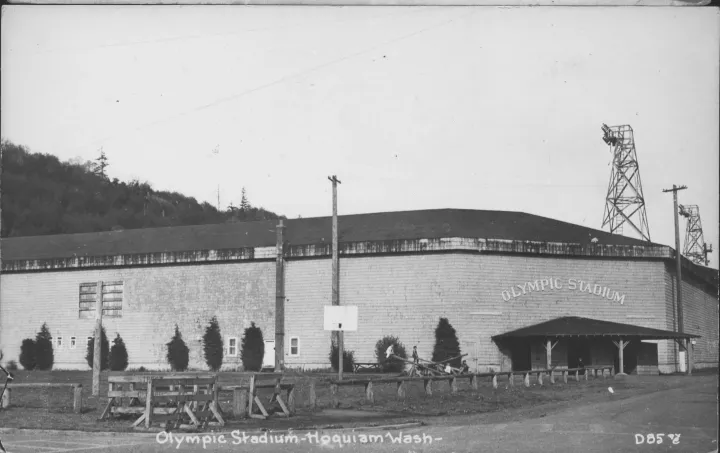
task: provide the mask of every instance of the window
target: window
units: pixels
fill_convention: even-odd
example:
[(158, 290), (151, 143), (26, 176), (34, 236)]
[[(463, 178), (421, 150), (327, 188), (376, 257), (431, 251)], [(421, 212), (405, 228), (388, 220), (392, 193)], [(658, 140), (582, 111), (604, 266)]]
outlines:
[(77, 345), (76, 342), (76, 338), (75, 336), (71, 336), (70, 339), (70, 349), (75, 349)]
[(63, 347), (63, 338), (62, 336), (58, 336), (56, 339), (56, 344), (58, 349), (62, 349)]
[(297, 337), (291, 337), (290, 340), (290, 356), (298, 356), (299, 354), (299, 338)]
[(237, 356), (237, 337), (229, 337), (228, 340), (228, 356)]
[[(115, 281), (113, 282), (102, 282), (102, 301), (103, 317), (122, 317), (122, 306), (124, 285), (122, 281)], [(84, 319), (89, 319), (94, 318), (95, 314), (97, 292), (97, 281), (92, 283), (84, 283), (80, 285), (79, 292), (79, 318)]]

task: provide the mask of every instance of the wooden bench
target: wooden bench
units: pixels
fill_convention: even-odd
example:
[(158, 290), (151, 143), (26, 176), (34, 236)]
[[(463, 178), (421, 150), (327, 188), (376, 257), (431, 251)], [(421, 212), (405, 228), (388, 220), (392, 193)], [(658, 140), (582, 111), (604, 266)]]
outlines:
[(10, 406), (11, 398), (11, 390), (19, 388), (72, 388), (74, 393), (73, 407), (74, 413), (81, 413), (82, 411), (83, 389), (81, 384), (75, 383), (9, 383), (2, 398), (2, 402), (0, 404), (0, 408), (4, 409)]
[(381, 371), (381, 366), (377, 363), (369, 363), (365, 362), (363, 363), (354, 363), (354, 368), (352, 372), (357, 373), (362, 370), (377, 371)]

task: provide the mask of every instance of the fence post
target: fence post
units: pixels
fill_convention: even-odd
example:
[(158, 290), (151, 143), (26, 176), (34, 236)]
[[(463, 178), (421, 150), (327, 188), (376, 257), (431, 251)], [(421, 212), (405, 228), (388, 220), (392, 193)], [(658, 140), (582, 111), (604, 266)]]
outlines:
[(248, 393), (248, 408), (247, 415), (251, 417), (253, 413), (253, 408), (255, 393), (255, 376), (254, 374), (250, 376), (249, 388)]
[(153, 411), (153, 378), (148, 376), (147, 381), (146, 404), (146, 413), (145, 424), (146, 428), (150, 428)]
[(2, 401), (0, 405), (0, 407), (4, 409), (9, 407), (10, 406), (11, 396), (11, 388), (6, 388), (4, 393), (2, 397)]
[(614, 371), (614, 364), (610, 369), (610, 376), (613, 377), (614, 377), (615, 372)]
[(247, 401), (247, 393), (245, 389), (239, 388), (234, 388), (233, 391), (233, 412), (236, 417), (246, 417)]
[(589, 370), (586, 369), (584, 375), (585, 382), (586, 381), (588, 381)]
[(310, 381), (309, 394), (309, 406), (312, 410), (316, 409), (317, 405), (317, 400), (315, 384), (316, 385), (314, 378)]
[(331, 384), (332, 403), (332, 407), (335, 408), (339, 407), (338, 390), (338, 385), (336, 384)]
[(498, 387), (497, 375), (495, 374), (493, 374), (492, 381), (492, 385), (494, 389), (497, 389)]
[(398, 381), (397, 384), (397, 398), (400, 399), (405, 397), (405, 390), (404, 381)]
[(568, 381), (568, 372), (567, 370), (563, 370), (563, 381), (566, 385)]
[(473, 374), (470, 379), (471, 385), (474, 390), (477, 390), (478, 388), (477, 376)]
[(457, 393), (458, 390), (457, 385), (457, 379), (453, 376), (450, 380), (451, 393)]
[(83, 389), (82, 385), (76, 385), (78, 386), (74, 386), (74, 397), (73, 408), (75, 413), (82, 413), (82, 405)]
[(543, 384), (542, 372), (538, 372), (537, 375), (537, 380), (538, 384), (542, 386)]
[(530, 385), (530, 381), (529, 372), (526, 372), (524, 376), (524, 385), (525, 387), (529, 387)]
[(431, 396), (432, 394), (432, 380), (428, 379), (425, 379), (424, 382), (424, 388), (426, 396)]
[(510, 387), (514, 387), (515, 386), (514, 379), (514, 375), (511, 371), (509, 374), (508, 372), (509, 385)]
[(292, 385), (288, 391), (287, 395), (288, 405), (288, 410), (290, 413), (290, 415), (295, 415), (296, 411), (296, 403), (295, 398), (296, 400), (294, 384), (290, 384)]
[(366, 401), (372, 404), (374, 403), (374, 398), (372, 382), (370, 381), (366, 383), (365, 387)]
[(553, 370), (550, 370), (549, 373), (549, 379), (551, 384), (555, 384), (555, 379)]

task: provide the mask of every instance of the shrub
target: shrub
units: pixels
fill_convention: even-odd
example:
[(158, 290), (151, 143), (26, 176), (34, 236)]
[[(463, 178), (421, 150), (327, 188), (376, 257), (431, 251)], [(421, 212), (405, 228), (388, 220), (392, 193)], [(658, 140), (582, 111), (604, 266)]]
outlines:
[(36, 364), (36, 368), (40, 370), (51, 370), (54, 363), (54, 353), (51, 339), (51, 335), (46, 323), (44, 323), (36, 336), (35, 342)]
[(450, 324), (447, 318), (440, 318), (438, 325), (435, 331), (436, 342), (433, 350), (432, 361), (435, 362), (439, 362), (454, 357), (458, 357), (449, 362), (450, 366), (459, 368), (461, 365), (461, 358), (457, 356), (461, 355), (459, 343), (455, 330)]
[[(354, 351), (344, 350), (343, 353), (343, 370), (346, 372), (352, 372), (354, 365)], [(339, 363), (339, 347), (334, 343), (332, 343), (329, 357), (332, 367), (334, 371), (338, 371)]]
[(262, 367), (264, 356), (264, 341), (261, 329), (252, 322), (250, 327), (245, 330), (241, 345), (241, 358), (243, 365), (244, 371), (260, 371)]
[(113, 346), (110, 348), (109, 357), (109, 367), (111, 371), (123, 371), (127, 368), (128, 364), (128, 355), (127, 350), (125, 344), (123, 340), (117, 332), (117, 335), (113, 342)]
[(189, 349), (183, 340), (177, 324), (176, 324), (174, 336), (168, 344), (167, 342), (167, 354), (166, 358), (173, 371), (183, 371), (187, 370), (189, 362)]
[[(109, 342), (106, 335), (105, 327), (103, 325), (101, 329), (100, 358), (100, 370), (107, 370), (109, 365)], [(86, 355), (86, 360), (88, 364), (91, 369), (93, 368), (94, 354), (94, 342), (95, 340), (93, 331), (93, 337), (88, 341)]]
[(386, 350), (391, 344), (393, 347), (393, 354), (402, 358), (407, 359), (407, 354), (404, 346), (397, 337), (388, 335), (379, 340), (376, 344), (375, 351), (377, 362), (381, 367), (383, 372), (399, 372), (403, 371), (405, 367), (405, 363), (398, 360), (388, 360), (386, 357)]
[(19, 359), (20, 363), (25, 370), (31, 370), (35, 369), (36, 365), (36, 345), (34, 339), (23, 339), (21, 346), (21, 351)]
[(8, 371), (14, 371), (18, 370), (18, 366), (16, 361), (15, 360), (11, 360), (7, 362), (7, 366), (6, 367)]
[(209, 326), (206, 327), (205, 333), (203, 338), (204, 352), (205, 360), (209, 368), (213, 371), (217, 371), (221, 368), (223, 360), (223, 343), (217, 318), (213, 317), (210, 322)]

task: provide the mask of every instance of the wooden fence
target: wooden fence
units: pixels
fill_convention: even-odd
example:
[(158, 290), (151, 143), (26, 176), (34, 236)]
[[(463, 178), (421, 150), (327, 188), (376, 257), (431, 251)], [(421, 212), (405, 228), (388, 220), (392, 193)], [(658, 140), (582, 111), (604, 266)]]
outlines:
[[(138, 427), (143, 421), (147, 429), (154, 422), (160, 422), (161, 426), (180, 428), (205, 428), (209, 425), (225, 426), (218, 403), (219, 386), (215, 375), (169, 375), (165, 376), (149, 375), (134, 375), (118, 376), (108, 376), (108, 402), (101, 415), (100, 419), (119, 414), (140, 414), (139, 418), (133, 422), (132, 427)], [(141, 397), (145, 399), (144, 404), (140, 402)]]
[(73, 411), (76, 413), (82, 413), (83, 397), (83, 388), (81, 384), (75, 383), (15, 383), (17, 384), (9, 383), (3, 395), (0, 407), (4, 409), (10, 406), (11, 402), (12, 389), (23, 388), (36, 388), (40, 389), (49, 388), (72, 388), (74, 393), (73, 406)]
[[(432, 381), (449, 381), (451, 392), (455, 394), (458, 390), (457, 381), (468, 378), (473, 389), (478, 389), (478, 378), (492, 378), (493, 389), (498, 387), (498, 377), (507, 377), (509, 386), (515, 386), (515, 376), (522, 376), (524, 387), (530, 387), (530, 376), (536, 376), (536, 383), (542, 386), (544, 381), (543, 376), (547, 375), (550, 383), (554, 385), (556, 376), (561, 377), (564, 383), (568, 383), (568, 375), (573, 374), (576, 381), (580, 380), (581, 372), (584, 372), (582, 377), (587, 381), (590, 375), (596, 378), (601, 376), (605, 379), (609, 376), (614, 376), (614, 367), (610, 366), (594, 367), (563, 369), (551, 369), (503, 372), (465, 374), (436, 376), (428, 376), (412, 377), (404, 376), (362, 380), (355, 379), (339, 381), (335, 380), (331, 381), (330, 386), (332, 398), (332, 407), (339, 407), (338, 386), (364, 386), (366, 401), (374, 403), (373, 384), (397, 384), (397, 398), (405, 398), (406, 382), (423, 382), (426, 395), (432, 395)], [(311, 389), (310, 407), (315, 407), (316, 402), (313, 385)]]

